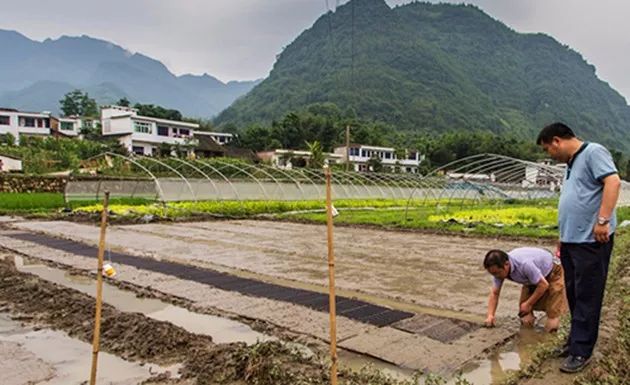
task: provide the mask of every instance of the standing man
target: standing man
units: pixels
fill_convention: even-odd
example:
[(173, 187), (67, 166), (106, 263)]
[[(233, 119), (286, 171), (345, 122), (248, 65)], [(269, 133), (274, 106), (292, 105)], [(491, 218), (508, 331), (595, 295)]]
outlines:
[(571, 316), (571, 327), (568, 340), (559, 355), (566, 358), (560, 367), (561, 371), (571, 373), (580, 371), (589, 363), (598, 335), (600, 315), (616, 225), (615, 206), (619, 195), (621, 183), (611, 155), (608, 150), (599, 144), (584, 142), (578, 139), (569, 127), (561, 123), (554, 123), (542, 129), (536, 141), (553, 159), (567, 164), (559, 202), (560, 255), (565, 275), (565, 284)]

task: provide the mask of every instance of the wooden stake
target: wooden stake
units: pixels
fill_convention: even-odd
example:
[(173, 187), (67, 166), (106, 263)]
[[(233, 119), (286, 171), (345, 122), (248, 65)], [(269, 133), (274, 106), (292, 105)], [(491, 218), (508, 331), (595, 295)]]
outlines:
[(335, 263), (333, 243), (333, 216), (332, 209), (331, 186), (331, 171), (329, 167), (325, 165), (326, 185), (327, 227), (329, 282), (329, 303), (330, 325), (330, 342), (331, 364), (331, 385), (337, 385), (337, 371), (336, 328), (336, 312), (335, 289), (335, 282), (334, 271)]
[(95, 321), (93, 339), (92, 362), (91, 366), (90, 385), (96, 385), (96, 377), (98, 356), (100, 341), (100, 329), (102, 300), (102, 290), (103, 278), (102, 274), (105, 246), (105, 239), (108, 214), (109, 191), (106, 191), (104, 196), (103, 209), (101, 216), (100, 233), (98, 256), (97, 279), (97, 293), (96, 298)]

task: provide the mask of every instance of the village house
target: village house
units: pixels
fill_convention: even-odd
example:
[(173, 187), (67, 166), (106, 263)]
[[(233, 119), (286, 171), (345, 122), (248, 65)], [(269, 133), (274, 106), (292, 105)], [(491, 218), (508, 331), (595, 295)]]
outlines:
[(194, 130), (199, 128), (199, 124), (186, 122), (162, 119), (138, 115), (136, 109), (130, 107), (114, 106), (102, 106), (101, 113), (102, 134), (106, 137), (116, 137), (121, 144), (131, 153), (148, 156), (159, 155), (160, 149), (167, 146), (178, 147), (191, 154), (197, 141), (194, 137)]
[(346, 163), (346, 158), (350, 162), (352, 170), (360, 172), (374, 171), (370, 165), (370, 159), (378, 159), (383, 167), (383, 171), (393, 172), (418, 173), (420, 162), (425, 159), (418, 151), (412, 150), (406, 150), (396, 151), (396, 149), (389, 147), (382, 147), (357, 144), (352, 144), (348, 147), (344, 146), (335, 148), (334, 153), (342, 157), (342, 163)]

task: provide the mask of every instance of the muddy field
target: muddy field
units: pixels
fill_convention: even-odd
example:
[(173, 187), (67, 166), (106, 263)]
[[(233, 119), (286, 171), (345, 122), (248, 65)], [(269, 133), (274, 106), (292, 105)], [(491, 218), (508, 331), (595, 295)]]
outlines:
[[(337, 286), (339, 295), (409, 313), (413, 317), (381, 326), (342, 316), (337, 317), (338, 345), (344, 352), (379, 361), (379, 365), (393, 365), (393, 369), (427, 371), (449, 376), (465, 367), (474, 372), (484, 371), (478, 378), (495, 378), (502, 371), (490, 370), (485, 357), (518, 334), (518, 322), (513, 315), (520, 289), (515, 285), (506, 285), (499, 310), (500, 326), (494, 329), (481, 328), (490, 279), (481, 266), (481, 260), (488, 248), (510, 248), (522, 245), (515, 242), (350, 228), (336, 228)], [(142, 294), (152, 295), (187, 309), (178, 309), (179, 318), (196, 318), (199, 313), (231, 318), (279, 339), (313, 343), (318, 353), (325, 353), (329, 337), (328, 312), (291, 302), (215, 286), (160, 270), (148, 269), (122, 259), (124, 254), (141, 261), (197, 267), (255, 281), (317, 292), (326, 292), (327, 274), (325, 226), (261, 221), (220, 221), (188, 223), (112, 226), (108, 229), (107, 248), (114, 253), (111, 261), (119, 273), (110, 283)], [(266, 348), (252, 350), (244, 344), (218, 344), (209, 337), (195, 339), (196, 331), (175, 326), (154, 315), (133, 313), (135, 305), (119, 301), (106, 310), (103, 329), (110, 333), (102, 337), (114, 345), (103, 349), (129, 361), (164, 365), (183, 364), (182, 377), (168, 380), (178, 384), (225, 382), (235, 384), (256, 383), (256, 376), (266, 376), (270, 372), (283, 375), (271, 382), (260, 380), (259, 384), (276, 383), (305, 375), (317, 383), (326, 377), (326, 370), (320, 359), (305, 361), (274, 342), (262, 344)], [(98, 228), (89, 224), (17, 220), (6, 221), (0, 227), (0, 246), (34, 260), (87, 276), (94, 274), (95, 248), (85, 254), (55, 247), (62, 243), (97, 245)], [(10, 297), (8, 289), (2, 293), (13, 315), (23, 313), (28, 321), (62, 330), (73, 337), (89, 342), (92, 306), (84, 304), (92, 301), (75, 282), (39, 271), (38, 275), (46, 280), (83, 291), (51, 305), (44, 300), (54, 294), (36, 289), (42, 281), (32, 277), (25, 280), (30, 286)], [(55, 237), (51, 245), (40, 243), (22, 235), (40, 233)], [(503, 358), (497, 353), (494, 367), (511, 367), (520, 357)], [(261, 370), (249, 367), (252, 359), (260, 359)], [(297, 374), (284, 370), (283, 365), (299, 369)], [(13, 278), (12, 285), (23, 278)], [(29, 291), (34, 298), (29, 305)], [(145, 333), (148, 327), (154, 335)], [(122, 253), (118, 262), (116, 252)]]
[[(336, 276), (338, 288), (408, 303), (414, 303), (431, 308), (452, 310), (481, 315), (485, 313), (485, 306), (490, 280), (480, 264), (486, 251), (491, 248), (509, 249), (525, 245), (521, 242), (505, 241), (342, 227), (335, 229)], [(277, 279), (326, 287), (327, 276), (325, 226), (261, 221), (218, 221), (175, 224), (155, 224), (111, 227), (108, 233), (108, 244), (113, 248), (129, 250), (137, 253), (182, 261), (197, 265), (229, 269), (253, 274), (267, 280)], [(89, 225), (63, 222), (28, 222), (14, 225), (18, 228), (44, 232), (96, 244), (98, 229)], [(513, 315), (519, 291), (517, 285), (507, 284), (498, 311), (499, 316)], [(539, 246), (553, 248), (547, 241)], [(533, 240), (526, 245), (537, 244)]]
[[(275, 342), (266, 342), (249, 349), (244, 343), (224, 344), (215, 344), (210, 337), (191, 333), (170, 323), (153, 320), (138, 313), (122, 312), (111, 306), (104, 304), (102, 316), (101, 351), (115, 355), (129, 361), (143, 363), (150, 362), (165, 365), (182, 363), (180, 373), (166, 372), (147, 380), (146, 384), (241, 384), (245, 381), (258, 381), (262, 384), (290, 384), (294, 380), (311, 379), (307, 383), (314, 384), (323, 383), (327, 372), (322, 365), (313, 359), (306, 359)], [(10, 314), (12, 319), (34, 326), (34, 330), (51, 329), (64, 332), (71, 337), (88, 343), (92, 340), (94, 300), (85, 294), (50, 283), (35, 276), (17, 271), (10, 256), (4, 255), (0, 262), (0, 313)], [(3, 379), (10, 379), (17, 384), (54, 378), (53, 370), (47, 363), (37, 359), (20, 345), (3, 342), (0, 346), (0, 353), (3, 364)]]

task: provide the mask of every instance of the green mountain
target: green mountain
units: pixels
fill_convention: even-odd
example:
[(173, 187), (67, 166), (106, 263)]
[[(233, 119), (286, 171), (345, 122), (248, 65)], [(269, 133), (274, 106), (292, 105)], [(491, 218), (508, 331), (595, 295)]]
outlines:
[(354, 0), (322, 16), (280, 54), (269, 77), (219, 115), (215, 121), (219, 124), (233, 123), (239, 126), (277, 120), (288, 112), (303, 109), (314, 103), (333, 102), (342, 111), (353, 111), (361, 118), (385, 122), (399, 130), (431, 133), (466, 130), (482, 130), (523, 139), (532, 139), (544, 125), (557, 120), (565, 121), (582, 137), (600, 142), (624, 151), (630, 151), (630, 108), (623, 97), (595, 75), (595, 67), (586, 62), (581, 55), (545, 34), (519, 34), (474, 6), (416, 2), (391, 9), (383, 0)]
[(132, 53), (110, 42), (85, 36), (75, 37), (62, 36), (58, 39), (47, 39), (42, 42), (32, 40), (16, 32), (0, 29), (0, 46), (3, 50), (0, 62), (0, 107), (6, 107), (38, 111), (44, 110), (58, 112), (60, 99), (70, 90), (78, 88), (89, 93), (99, 104), (109, 104), (125, 96), (134, 103), (155, 104), (177, 109), (189, 117), (211, 118), (228, 106), (236, 99), (256, 85), (257, 81), (232, 82), (224, 83), (209, 75), (174, 75), (160, 62), (139, 53)]

